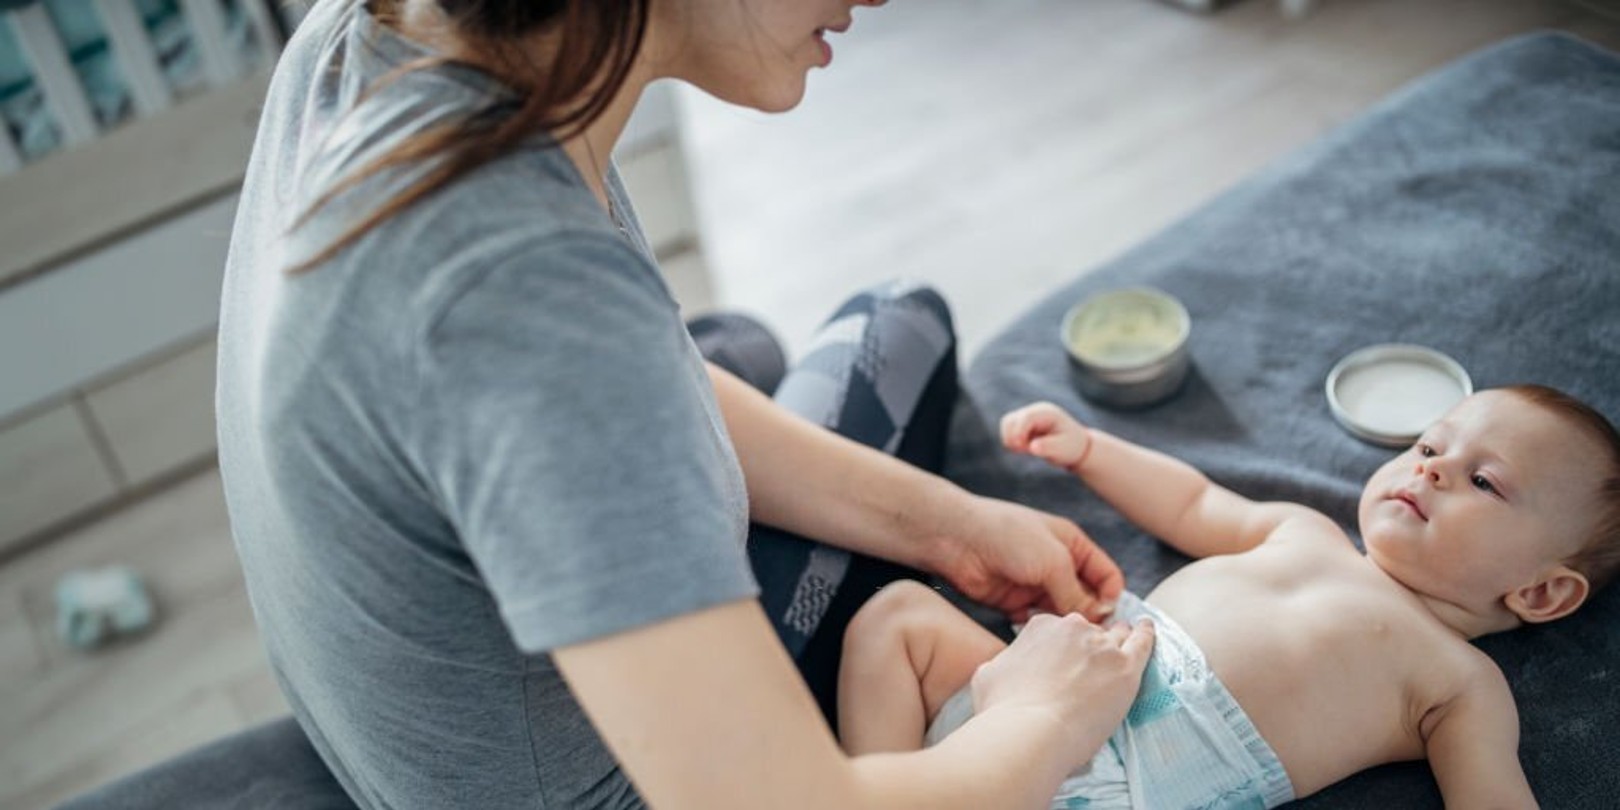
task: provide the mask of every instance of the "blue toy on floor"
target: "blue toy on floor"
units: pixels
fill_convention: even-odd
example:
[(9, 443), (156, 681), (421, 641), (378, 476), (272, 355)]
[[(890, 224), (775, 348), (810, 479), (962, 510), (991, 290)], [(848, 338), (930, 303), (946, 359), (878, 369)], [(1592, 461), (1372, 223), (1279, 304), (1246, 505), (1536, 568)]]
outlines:
[(92, 649), (116, 637), (137, 633), (150, 626), (155, 616), (152, 600), (140, 576), (128, 567), (116, 566), (99, 569), (72, 571), (62, 577), (56, 585), (57, 633), (61, 640), (71, 647), (83, 650)]

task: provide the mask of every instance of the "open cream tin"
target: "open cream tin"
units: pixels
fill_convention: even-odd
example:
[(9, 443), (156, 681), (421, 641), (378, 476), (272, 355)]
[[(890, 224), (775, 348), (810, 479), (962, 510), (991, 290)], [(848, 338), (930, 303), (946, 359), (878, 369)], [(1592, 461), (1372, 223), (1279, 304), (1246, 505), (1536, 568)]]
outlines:
[(1189, 367), (1188, 340), (1190, 333), (1190, 316), (1180, 301), (1164, 292), (1150, 287), (1132, 287), (1105, 292), (1086, 298), (1070, 309), (1061, 326), (1061, 339), (1074, 366), (1076, 383), (1082, 395), (1101, 404), (1123, 408), (1146, 407), (1174, 394), (1184, 382)]
[(1409, 446), (1433, 423), (1474, 390), (1470, 375), (1455, 359), (1429, 347), (1409, 344), (1381, 344), (1360, 349), (1344, 357), (1330, 371), (1324, 388), (1332, 415), (1348, 432), (1370, 443), (1397, 448)]

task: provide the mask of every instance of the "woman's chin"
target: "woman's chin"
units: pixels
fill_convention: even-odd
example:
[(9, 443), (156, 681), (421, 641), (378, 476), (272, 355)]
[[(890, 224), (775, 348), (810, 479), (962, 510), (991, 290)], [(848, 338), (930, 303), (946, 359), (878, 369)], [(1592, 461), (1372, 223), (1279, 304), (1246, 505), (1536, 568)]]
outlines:
[(721, 101), (767, 113), (782, 113), (796, 108), (805, 97), (807, 81), (806, 70), (773, 82), (757, 82), (745, 87), (716, 87), (694, 82), (695, 86)]
[(748, 106), (765, 113), (783, 113), (796, 108), (803, 100), (806, 90), (806, 80), (801, 76), (796, 82), (773, 88), (769, 88), (767, 92), (759, 94)]

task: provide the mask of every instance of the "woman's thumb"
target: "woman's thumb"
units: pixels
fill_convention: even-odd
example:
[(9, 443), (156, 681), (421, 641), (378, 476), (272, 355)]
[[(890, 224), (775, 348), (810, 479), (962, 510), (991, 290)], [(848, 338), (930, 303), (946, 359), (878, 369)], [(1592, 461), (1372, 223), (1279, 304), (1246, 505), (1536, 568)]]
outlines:
[(1055, 572), (1048, 576), (1044, 584), (1051, 602), (1057, 614), (1078, 613), (1090, 617), (1090, 611), (1095, 607), (1096, 599), (1081, 586), (1074, 571), (1067, 566), (1060, 566)]

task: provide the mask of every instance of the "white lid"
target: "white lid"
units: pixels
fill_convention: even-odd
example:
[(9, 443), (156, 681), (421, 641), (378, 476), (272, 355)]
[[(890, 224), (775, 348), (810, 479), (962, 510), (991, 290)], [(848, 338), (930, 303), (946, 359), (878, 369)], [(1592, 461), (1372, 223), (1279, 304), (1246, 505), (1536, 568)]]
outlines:
[(1326, 384), (1326, 394), (1334, 417), (1353, 435), (1376, 444), (1395, 447), (1410, 445), (1422, 432), (1473, 391), (1472, 381), (1461, 365), (1447, 355), (1426, 347), (1408, 344), (1382, 344), (1360, 349), (1343, 358), (1330, 372)]

